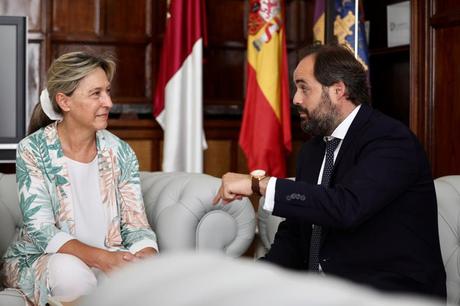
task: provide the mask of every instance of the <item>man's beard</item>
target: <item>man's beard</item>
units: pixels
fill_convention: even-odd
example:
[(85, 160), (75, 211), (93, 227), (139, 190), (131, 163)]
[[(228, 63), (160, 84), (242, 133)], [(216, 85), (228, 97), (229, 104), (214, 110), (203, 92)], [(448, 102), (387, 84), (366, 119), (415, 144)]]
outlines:
[(314, 136), (325, 136), (330, 135), (337, 126), (337, 122), (339, 117), (339, 113), (337, 107), (333, 105), (329, 95), (326, 91), (326, 87), (323, 87), (320, 102), (316, 108), (311, 112), (304, 108), (300, 105), (296, 105), (297, 109), (299, 113), (304, 113), (308, 116), (301, 121), (301, 127), (303, 131)]

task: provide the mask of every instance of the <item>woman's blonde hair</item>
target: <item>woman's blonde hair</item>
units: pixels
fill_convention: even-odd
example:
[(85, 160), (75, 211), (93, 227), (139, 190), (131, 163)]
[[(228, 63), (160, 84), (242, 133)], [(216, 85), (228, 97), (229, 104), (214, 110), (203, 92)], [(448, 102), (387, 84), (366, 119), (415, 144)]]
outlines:
[[(62, 55), (53, 62), (47, 72), (47, 88), (52, 106), (55, 112), (63, 114), (55, 99), (57, 93), (62, 93), (68, 96), (72, 95), (81, 80), (97, 68), (102, 68), (105, 72), (110, 82), (115, 72), (116, 65), (113, 59), (110, 55), (97, 55), (86, 52), (71, 52)], [(40, 103), (37, 103), (34, 109), (29, 123), (28, 134), (30, 134), (52, 122), (44, 112)]]

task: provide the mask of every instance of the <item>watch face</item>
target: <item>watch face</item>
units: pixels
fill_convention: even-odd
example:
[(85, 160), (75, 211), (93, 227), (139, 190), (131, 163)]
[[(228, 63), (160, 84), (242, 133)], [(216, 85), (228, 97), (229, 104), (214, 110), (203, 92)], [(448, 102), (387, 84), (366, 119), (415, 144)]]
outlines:
[(256, 177), (260, 177), (265, 176), (266, 173), (265, 170), (259, 169), (255, 170), (254, 170), (249, 174), (252, 176)]

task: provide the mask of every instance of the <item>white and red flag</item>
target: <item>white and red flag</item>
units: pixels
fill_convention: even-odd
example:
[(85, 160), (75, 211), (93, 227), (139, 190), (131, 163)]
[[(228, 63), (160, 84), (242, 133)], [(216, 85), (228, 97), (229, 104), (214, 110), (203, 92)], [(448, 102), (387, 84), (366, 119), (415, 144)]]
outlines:
[(203, 173), (203, 150), (207, 148), (203, 128), (202, 66), (203, 62), (203, 41), (206, 35), (205, 15), (203, 0), (171, 0), (163, 43), (159, 72), (153, 106), (153, 113), (156, 119), (163, 129), (164, 133), (163, 163), (162, 168), (165, 172), (181, 171)]

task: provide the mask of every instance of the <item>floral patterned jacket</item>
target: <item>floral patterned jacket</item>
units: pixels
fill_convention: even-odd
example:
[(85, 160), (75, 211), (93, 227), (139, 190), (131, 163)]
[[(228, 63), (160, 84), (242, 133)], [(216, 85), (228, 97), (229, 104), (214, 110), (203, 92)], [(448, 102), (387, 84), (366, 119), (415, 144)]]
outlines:
[[(5, 263), (6, 285), (19, 288), (32, 303), (39, 305), (45, 305), (49, 293), (46, 269), (49, 254), (45, 254), (45, 249), (52, 238), (61, 230), (75, 236), (75, 223), (71, 189), (68, 172), (57, 131), (57, 123), (53, 123), (24, 138), (19, 144), (17, 152), (16, 171), (20, 207), (23, 217), (23, 226), (20, 231), (18, 239), (9, 247), (4, 256)], [(128, 250), (138, 243), (144, 243), (146, 239), (156, 241), (156, 237), (148, 223), (142, 198), (137, 158), (127, 143), (105, 130), (96, 132), (97, 152), (100, 182), (101, 199), (111, 221), (108, 227), (105, 244), (108, 249), (117, 250)]]

